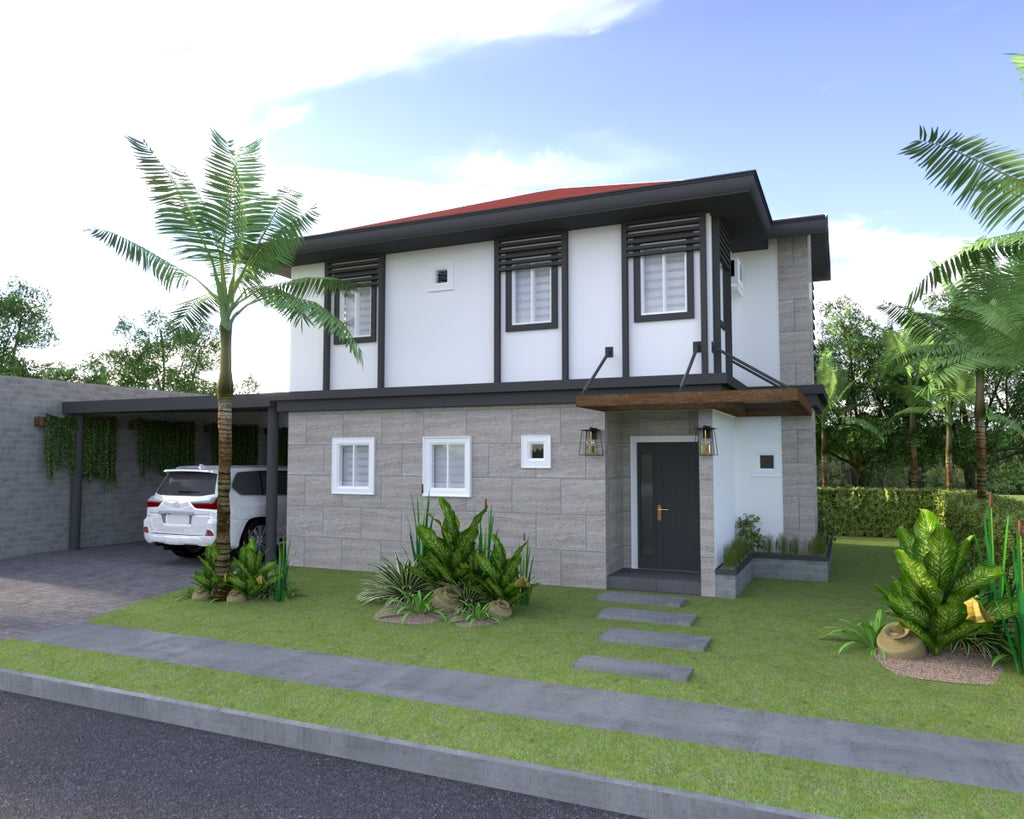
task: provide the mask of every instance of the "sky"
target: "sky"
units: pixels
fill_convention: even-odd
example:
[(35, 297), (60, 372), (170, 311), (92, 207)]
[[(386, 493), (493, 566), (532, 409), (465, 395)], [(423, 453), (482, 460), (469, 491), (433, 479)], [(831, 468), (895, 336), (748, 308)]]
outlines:
[[(125, 135), (145, 139), (161, 159), (201, 179), (211, 128), (240, 144), (261, 138), (270, 183), (296, 189), (320, 214), (314, 234), (551, 188), (686, 179), (756, 169), (774, 219), (822, 214), (829, 216), (833, 281), (815, 286), (817, 304), (848, 295), (880, 320), (879, 303), (902, 302), (931, 266), (983, 232), (900, 151), (924, 127), (979, 133), (1000, 144), (1024, 149), (1024, 87), (1007, 54), (1024, 51), (1024, 4), (1017, 0), (519, 0), (495, 4), (478, 0), (355, 0), (225, 3), (214, 0), (146, 3), (57, 1), (7, 9), (0, 60), (6, 126), (0, 133), (3, 232), (9, 260), (0, 288), (13, 276), (49, 292), (58, 344), (32, 354), (36, 360), (74, 364), (120, 344), (112, 332), (121, 315), (138, 324), (148, 309), (169, 311), (192, 293), (163, 290), (150, 275), (120, 259), (85, 231), (105, 228), (167, 255), (173, 251), (152, 227), (152, 208)], [(288, 390), (288, 328), (282, 321), (255, 309), (242, 314), (235, 328), (235, 381), (252, 374), (263, 392)]]

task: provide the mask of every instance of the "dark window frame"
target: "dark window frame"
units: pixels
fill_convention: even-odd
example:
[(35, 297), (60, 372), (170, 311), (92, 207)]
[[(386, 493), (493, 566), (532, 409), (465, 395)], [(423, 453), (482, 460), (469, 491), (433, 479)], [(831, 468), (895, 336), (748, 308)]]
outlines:
[[(368, 334), (360, 335), (352, 334), (352, 339), (358, 343), (371, 343), (377, 341), (379, 295), (378, 295), (381, 273), (383, 269), (383, 257), (366, 258), (333, 262), (327, 265), (327, 276), (341, 279), (355, 289), (369, 288), (371, 301), (370, 312), (370, 330)], [(343, 320), (343, 302), (345, 293), (340, 291), (331, 294), (330, 309), (339, 320)], [(342, 340), (335, 335), (333, 339), (334, 344), (341, 344)]]
[[(625, 236), (624, 247), (628, 271), (632, 277), (633, 323), (657, 321), (689, 320), (695, 318), (695, 272), (703, 242), (702, 216), (698, 215), (625, 224), (624, 231)], [(686, 264), (685, 282), (686, 290), (686, 310), (646, 314), (642, 312), (642, 279), (639, 258), (663, 255), (682, 253)]]
[[(564, 275), (564, 267), (567, 261), (567, 238), (565, 233), (557, 233), (505, 239), (496, 241), (496, 265), (497, 275), (504, 278), (505, 332), (513, 332), (555, 329), (559, 328), (560, 296), (560, 281)], [(512, 282), (515, 271), (544, 269), (550, 268), (551, 294), (550, 320), (543, 322), (513, 323), (513, 302), (514, 294)]]

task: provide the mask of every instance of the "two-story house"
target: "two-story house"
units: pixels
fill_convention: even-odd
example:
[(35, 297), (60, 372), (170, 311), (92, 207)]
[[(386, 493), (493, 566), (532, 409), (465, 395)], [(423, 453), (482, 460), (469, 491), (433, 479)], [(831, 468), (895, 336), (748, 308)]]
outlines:
[(289, 430), (288, 531), (292, 559), (297, 565), (365, 570), (408, 549), (414, 502), (442, 496), (467, 520), (487, 502), (506, 546), (530, 539), (535, 579), (543, 583), (604, 588), (626, 573), (673, 572), (689, 592), (715, 595), (715, 568), (741, 514), (757, 514), (763, 533), (808, 541), (817, 530), (814, 417), (822, 392), (814, 386), (812, 282), (829, 279), (828, 227), (824, 215), (773, 221), (755, 172), (684, 181), (553, 190), (308, 237), (298, 253), (291, 276), (340, 276), (351, 289), (331, 305), (361, 346), (361, 365), (336, 340), (308, 327), (292, 331), (290, 392), (285, 402)]

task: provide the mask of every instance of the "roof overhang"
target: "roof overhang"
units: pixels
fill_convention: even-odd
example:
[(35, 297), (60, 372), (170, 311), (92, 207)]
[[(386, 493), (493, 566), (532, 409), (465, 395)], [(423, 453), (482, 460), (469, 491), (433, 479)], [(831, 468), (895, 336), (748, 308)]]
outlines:
[(757, 388), (737, 390), (678, 391), (670, 392), (582, 394), (576, 398), (576, 407), (607, 412), (624, 411), (703, 410), (716, 410), (735, 417), (800, 416), (813, 416), (814, 410), (804, 391), (797, 387)]
[(647, 184), (555, 199), (502, 206), (501, 200), (489, 206), (377, 224), (307, 237), (299, 249), (294, 264), (299, 265), (335, 260), (340, 255), (370, 255), (489, 240), (538, 231), (579, 229), (657, 217), (674, 212), (709, 212), (722, 219), (728, 229), (733, 250), (741, 251), (764, 248), (772, 233), (773, 224), (756, 171), (745, 172), (681, 181)]

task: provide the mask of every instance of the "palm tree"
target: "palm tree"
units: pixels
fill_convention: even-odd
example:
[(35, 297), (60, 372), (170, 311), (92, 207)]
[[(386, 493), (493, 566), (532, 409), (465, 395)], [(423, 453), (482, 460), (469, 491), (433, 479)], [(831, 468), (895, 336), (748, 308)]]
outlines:
[(206, 268), (202, 273), (184, 268), (115, 233), (93, 228), (90, 234), (113, 249), (118, 255), (151, 273), (168, 290), (194, 284), (203, 292), (181, 304), (173, 311), (173, 321), (193, 331), (213, 322), (220, 331), (220, 361), (217, 388), (218, 472), (217, 573), (224, 576), (230, 568), (230, 470), (232, 459), (232, 333), (235, 320), (247, 307), (260, 303), (285, 316), (293, 324), (317, 326), (336, 336), (359, 361), (362, 357), (345, 324), (324, 307), (323, 295), (346, 289), (342, 281), (327, 276), (280, 280), (275, 277), (290, 266), (304, 234), (316, 221), (316, 209), (302, 210), (301, 195), (283, 187), (274, 192), (263, 192), (264, 169), (258, 140), (239, 148), (214, 130), (205, 173), (205, 187), (199, 191), (186, 174), (161, 162), (145, 141), (128, 137), (139, 169), (156, 207), (155, 223), (159, 233), (169, 237), (182, 263)]
[[(913, 304), (926, 292), (960, 277), (972, 269), (992, 266), (1001, 260), (1024, 254), (1024, 153), (997, 145), (979, 135), (967, 136), (955, 131), (920, 128), (918, 139), (905, 146), (901, 153), (914, 159), (926, 172), (926, 178), (940, 189), (955, 195), (957, 204), (967, 209), (987, 232), (1001, 225), (1009, 229), (1010, 233), (980, 238), (941, 264), (936, 265), (911, 296), (908, 303)], [(1024, 54), (1011, 54), (1011, 59), (1024, 83)]]

